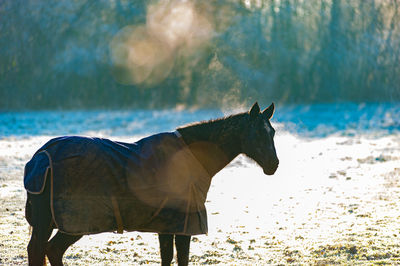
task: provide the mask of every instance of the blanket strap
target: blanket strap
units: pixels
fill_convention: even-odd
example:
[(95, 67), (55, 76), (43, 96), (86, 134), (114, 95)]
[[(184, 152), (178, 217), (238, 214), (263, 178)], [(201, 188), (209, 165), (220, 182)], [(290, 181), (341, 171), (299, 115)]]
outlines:
[(182, 138), (182, 136), (178, 130), (176, 130), (173, 132), (178, 138)]
[(114, 214), (117, 224), (117, 233), (122, 234), (123, 232), (123, 224), (122, 219), (119, 208), (118, 203), (115, 197), (113, 196), (111, 197), (114, 213)]

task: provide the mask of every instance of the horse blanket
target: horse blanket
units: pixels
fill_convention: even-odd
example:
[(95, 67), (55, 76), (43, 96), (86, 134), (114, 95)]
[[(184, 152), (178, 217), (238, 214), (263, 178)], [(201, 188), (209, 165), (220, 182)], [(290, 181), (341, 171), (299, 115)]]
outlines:
[(58, 137), (51, 140), (38, 150), (25, 166), (24, 185), (28, 192), (34, 194), (42, 194), (47, 183), (50, 187), (50, 202), (53, 221), (59, 230), (68, 234), (91, 234), (110, 231), (136, 231), (191, 235), (208, 233), (205, 201), (210, 184), (211, 177), (190, 151), (178, 132), (165, 132), (142, 139), (135, 143), (124, 143), (101, 138), (93, 138), (73, 136)]

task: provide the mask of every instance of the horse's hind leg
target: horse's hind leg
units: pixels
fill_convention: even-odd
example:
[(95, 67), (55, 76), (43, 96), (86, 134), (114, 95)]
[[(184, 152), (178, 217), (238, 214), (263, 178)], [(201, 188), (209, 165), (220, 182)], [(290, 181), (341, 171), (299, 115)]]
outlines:
[(80, 239), (83, 235), (69, 235), (58, 231), (56, 235), (51, 239), (47, 246), (47, 248), (46, 253), (50, 263), (53, 266), (63, 265), (62, 260), (63, 255), (68, 248), (70, 246)]
[(33, 227), (31, 239), (28, 245), (28, 255), (29, 265), (34, 266), (40, 266), (45, 265), (45, 253), (47, 242), (50, 236), (52, 231), (49, 227), (46, 228), (42, 227)]
[(32, 227), (32, 233), (30, 241), (28, 245), (28, 257), (29, 265), (38, 266), (45, 265), (45, 256), (46, 248), (48, 240), (51, 235), (53, 229), (52, 218), (50, 207), (50, 196), (49, 181), (50, 179), (48, 175), (44, 191), (40, 194), (35, 195), (28, 193), (27, 197), (26, 212), (26, 216), (27, 220)]
[(181, 235), (176, 235), (175, 238), (175, 244), (177, 251), (178, 266), (184, 266), (188, 265), (189, 261), (189, 253), (191, 236)]
[(161, 257), (161, 264), (162, 266), (166, 266), (166, 265), (170, 266), (171, 263), (173, 258), (173, 239), (174, 235), (170, 234), (159, 234), (159, 238)]
[(45, 264), (45, 253), (47, 242), (52, 232), (52, 220), (50, 211), (44, 203), (43, 205), (43, 195), (31, 199), (33, 204), (30, 206), (32, 209), (32, 215), (31, 220), (33, 229), (30, 241), (28, 245), (28, 256), (29, 264), (34, 266), (39, 265), (41, 266)]

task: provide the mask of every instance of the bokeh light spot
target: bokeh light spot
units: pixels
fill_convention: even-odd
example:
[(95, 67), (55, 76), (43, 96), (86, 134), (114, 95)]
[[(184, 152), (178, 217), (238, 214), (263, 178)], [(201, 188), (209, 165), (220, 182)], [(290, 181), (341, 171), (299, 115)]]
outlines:
[(207, 17), (204, 9), (198, 9), (192, 2), (186, 1), (160, 1), (149, 6), (147, 12), (146, 25), (129, 25), (120, 30), (114, 37), (110, 44), (111, 56), (113, 67), (113, 74), (117, 81), (123, 84), (131, 84), (154, 85), (164, 80), (171, 72), (174, 66), (176, 57), (180, 56), (180, 59), (187, 60), (202, 45), (206, 44), (212, 36), (213, 30), (212, 24)]

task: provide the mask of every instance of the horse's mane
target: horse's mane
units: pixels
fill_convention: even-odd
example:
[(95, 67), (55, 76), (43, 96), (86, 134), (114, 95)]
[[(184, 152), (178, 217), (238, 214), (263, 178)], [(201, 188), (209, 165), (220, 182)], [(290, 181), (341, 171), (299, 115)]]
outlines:
[(234, 122), (236, 122), (248, 112), (241, 112), (243, 113), (234, 114), (214, 119), (200, 121), (198, 122), (189, 123), (185, 125), (181, 126), (176, 129), (180, 130), (182, 129), (203, 128), (207, 128), (207, 126), (221, 126), (229, 124), (229, 125), (238, 124)]

